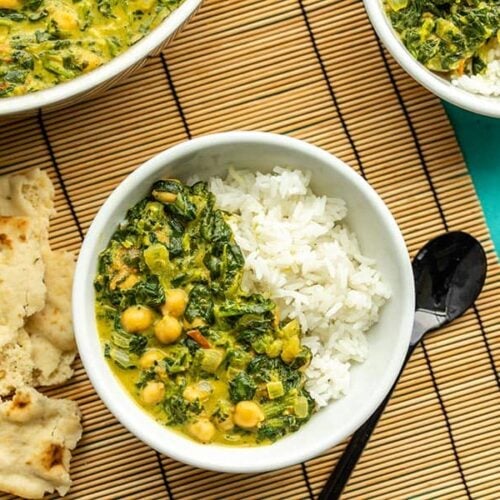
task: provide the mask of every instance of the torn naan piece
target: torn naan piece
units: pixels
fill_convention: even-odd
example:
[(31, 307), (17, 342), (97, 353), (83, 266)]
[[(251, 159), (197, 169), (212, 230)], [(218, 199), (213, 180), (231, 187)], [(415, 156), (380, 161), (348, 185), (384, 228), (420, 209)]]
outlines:
[[(39, 221), (42, 227), (40, 241), (42, 256), (45, 266), (44, 282), (47, 288), (46, 307), (32, 316), (30, 311), (24, 311), (31, 316), (27, 321), (26, 328), (30, 338), (21, 345), (15, 345), (16, 325), (12, 325), (3, 335), (0, 331), (0, 345), (10, 342), (4, 353), (0, 350), (0, 374), (3, 365), (9, 368), (9, 378), (0, 381), (0, 393), (5, 395), (8, 387), (12, 388), (13, 383), (22, 380), (33, 385), (51, 385), (64, 382), (72, 376), (71, 364), (74, 359), (76, 350), (73, 335), (70, 308), (70, 299), (74, 259), (68, 252), (51, 252), (48, 242), (49, 217), (54, 213), (53, 199), (54, 195), (54, 188), (47, 174), (39, 169), (34, 169), (20, 174), (0, 176), (0, 214), (5, 215), (25, 216)], [(32, 370), (31, 380), (25, 376), (29, 366)], [(26, 318), (24, 313), (22, 321), (18, 320), (17, 327), (21, 327)], [(24, 364), (19, 363), (22, 356), (26, 360)], [(21, 371), (15, 368), (23, 366)]]
[(32, 348), (31, 352), (34, 366), (34, 385), (50, 385), (62, 383), (72, 376), (71, 364), (76, 354), (76, 347), (73, 332), (71, 309), (71, 291), (75, 262), (73, 253), (61, 251), (50, 251), (43, 254), (46, 266), (45, 271), (45, 283), (47, 288), (46, 303), (42, 310), (29, 318), (25, 327), (30, 336)]
[(46, 288), (43, 280), (45, 268), (42, 257), (41, 242), (43, 230), (38, 219), (30, 217), (0, 217), (0, 376), (0, 395), (7, 395), (17, 388), (33, 382), (33, 373), (32, 346), (30, 337), (23, 328), (26, 316), (40, 311), (45, 305)]
[(15, 342), (19, 329), (23, 326), (25, 318), (38, 312), (44, 307), (46, 290), (44, 279), (45, 267), (42, 256), (42, 243), (44, 236), (44, 229), (39, 219), (32, 217), (0, 217), (0, 326), (4, 327), (1, 332), (0, 341), (0, 348), (7, 343)]
[(13, 399), (0, 404), (0, 490), (25, 498), (33, 499), (42, 498), (45, 493), (52, 493), (56, 491), (61, 495), (66, 494), (71, 484), (69, 469), (71, 454), (81, 436), (80, 412), (76, 403), (69, 400), (48, 399), (34, 389), (28, 388), (17, 391)]
[(12, 174), (0, 176), (0, 215), (9, 216), (26, 216), (41, 217), (47, 221), (54, 214), (54, 187), (47, 173), (37, 168), (17, 174)]

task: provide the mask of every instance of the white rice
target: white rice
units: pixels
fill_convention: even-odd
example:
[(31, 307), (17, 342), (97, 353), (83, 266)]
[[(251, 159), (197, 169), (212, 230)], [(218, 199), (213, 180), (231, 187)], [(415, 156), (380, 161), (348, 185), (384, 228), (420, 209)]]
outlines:
[(452, 84), (470, 92), (487, 96), (500, 96), (500, 45), (498, 42), (496, 46), (488, 51), (487, 60), (487, 67), (485, 73), (478, 75), (463, 75), (457, 78), (452, 78)]
[(272, 175), (231, 170), (225, 180), (216, 177), (210, 181), (210, 189), (216, 195), (218, 207), (233, 214), (229, 221), (246, 259), (243, 287), (248, 291), (262, 292), (278, 303), (282, 318), (298, 318), (304, 333), (303, 343), (312, 349), (313, 359), (306, 373), (308, 379), (307, 388), (320, 407), (330, 401), (343, 396), (349, 389), (350, 367), (353, 362), (363, 362), (368, 354), (365, 334), (378, 319), (380, 309), (390, 294), (371, 260), (361, 254), (355, 237), (342, 222), (347, 212), (344, 200), (315, 196), (309, 188), (310, 176), (300, 171), (290, 171), (276, 166)]

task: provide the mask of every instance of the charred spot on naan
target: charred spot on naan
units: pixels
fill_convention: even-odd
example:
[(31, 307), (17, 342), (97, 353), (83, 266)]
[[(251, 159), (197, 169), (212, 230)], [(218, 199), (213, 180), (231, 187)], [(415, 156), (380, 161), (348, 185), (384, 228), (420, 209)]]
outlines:
[(0, 223), (1, 225), (5, 224), (9, 225), (13, 224), (13, 228), (14, 227), (20, 230), (24, 230), (25, 229), (27, 225), (29, 220), (27, 217), (15, 216), (0, 216)]
[(0, 246), (6, 246), (10, 248), (12, 248), (12, 240), (5, 234), (1, 233), (0, 236)]
[[(13, 246), (12, 236), (23, 242), (27, 242), (27, 233), (29, 230), (29, 219), (25, 217), (4, 216), (0, 216), (0, 227), (3, 231), (0, 234), (0, 246), (5, 246), (12, 250)], [(10, 237), (8, 233), (12, 233)]]
[(64, 447), (58, 444), (54, 443), (48, 443), (43, 450), (41, 456), (41, 463), (44, 468), (49, 471), (56, 467), (64, 467)]
[(26, 422), (30, 420), (38, 414), (35, 403), (32, 399), (30, 392), (19, 390), (13, 397), (10, 402), (5, 408), (4, 413), (5, 418), (13, 422)]
[(13, 410), (18, 409), (23, 409), (32, 404), (31, 398), (29, 393), (24, 393), (20, 392), (16, 394), (12, 400), (12, 408)]

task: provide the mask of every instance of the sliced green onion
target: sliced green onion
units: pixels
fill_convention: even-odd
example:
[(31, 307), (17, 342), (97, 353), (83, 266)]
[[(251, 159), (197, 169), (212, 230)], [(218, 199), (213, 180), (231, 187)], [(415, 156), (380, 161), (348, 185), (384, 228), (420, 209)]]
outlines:
[(303, 396), (299, 396), (296, 400), (294, 404), (294, 411), (295, 415), (299, 418), (306, 418), (308, 415), (309, 411), (309, 407), (307, 399)]
[(201, 368), (208, 373), (215, 373), (221, 364), (223, 360), (224, 356), (223, 352), (217, 349), (203, 349), (203, 357), (201, 363)]
[(270, 399), (275, 399), (280, 397), (284, 395), (284, 388), (282, 382), (278, 381), (274, 382), (270, 382), (266, 384), (268, 395)]
[(130, 340), (130, 335), (126, 335), (125, 333), (118, 331), (114, 330), (112, 333), (111, 338), (112, 342), (116, 346), (120, 348), (127, 349), (129, 348)]
[(122, 368), (127, 369), (136, 367), (135, 357), (130, 356), (130, 354), (122, 349), (114, 346), (110, 345), (109, 350), (109, 355), (114, 362)]
[(159, 275), (163, 274), (167, 272), (169, 267), (169, 256), (167, 248), (163, 244), (155, 243), (147, 248), (144, 252), (144, 259), (148, 267), (153, 274)]

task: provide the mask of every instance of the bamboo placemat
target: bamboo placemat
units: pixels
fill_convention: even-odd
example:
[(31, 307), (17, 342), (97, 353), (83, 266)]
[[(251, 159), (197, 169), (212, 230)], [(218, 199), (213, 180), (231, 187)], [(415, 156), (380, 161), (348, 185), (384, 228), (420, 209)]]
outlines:
[[(322, 147), (346, 161), (376, 188), (396, 217), (412, 255), (431, 238), (447, 229), (471, 231), (484, 245), (490, 262), (486, 286), (475, 307), (454, 324), (431, 336), (417, 349), (374, 435), (344, 493), (343, 499), (388, 498), (500, 498), (500, 458), (498, 453), (500, 418), (496, 364), (500, 361), (499, 267), (475, 194), (451, 127), (438, 100), (407, 76), (382, 47), (373, 32), (360, 0), (207, 0), (200, 13), (162, 56), (151, 58), (142, 70), (103, 96), (69, 109), (3, 125), (0, 137), (1, 174), (40, 165), (49, 172), (57, 186), (57, 215), (52, 226), (52, 246), (77, 250), (96, 211), (119, 181), (149, 157), (187, 138), (231, 129), (258, 129), (293, 135)], [(271, 473), (245, 476), (214, 473), (189, 467), (151, 450), (125, 431), (99, 401), (79, 362), (75, 377), (64, 387), (47, 392), (77, 400), (83, 412), (84, 435), (72, 462), (73, 487), (68, 497), (76, 499), (180, 499), (315, 498), (344, 447), (344, 443), (308, 463)]]

